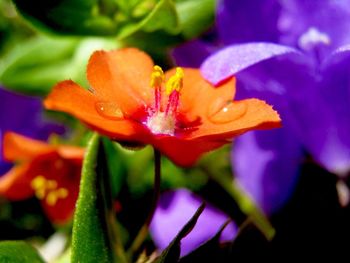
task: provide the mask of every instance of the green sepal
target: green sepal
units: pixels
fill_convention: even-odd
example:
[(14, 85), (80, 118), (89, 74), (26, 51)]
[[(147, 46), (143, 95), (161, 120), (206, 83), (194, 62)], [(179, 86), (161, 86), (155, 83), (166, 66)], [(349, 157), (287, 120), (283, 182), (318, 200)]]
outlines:
[(73, 226), (71, 260), (72, 263), (82, 262), (87, 263), (91, 262), (108, 263), (113, 262), (114, 256), (112, 249), (112, 236), (110, 228), (111, 210), (111, 205), (109, 184), (106, 181), (108, 170), (104, 150), (99, 137), (96, 133), (92, 135), (86, 149), (86, 154), (83, 163), (82, 174), (79, 194), (74, 217)]

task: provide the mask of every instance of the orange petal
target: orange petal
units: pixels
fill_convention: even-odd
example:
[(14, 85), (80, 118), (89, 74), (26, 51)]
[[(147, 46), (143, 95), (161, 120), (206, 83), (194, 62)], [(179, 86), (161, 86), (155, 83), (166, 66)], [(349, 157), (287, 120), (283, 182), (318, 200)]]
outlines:
[(165, 137), (160, 137), (156, 138), (153, 144), (156, 148), (160, 150), (163, 154), (173, 161), (176, 165), (187, 167), (192, 165), (205, 153), (211, 151), (220, 147), (228, 142), (223, 141), (217, 141), (195, 140), (182, 140), (175, 137), (167, 136), (163, 136)]
[(90, 58), (87, 69), (87, 77), (90, 84), (98, 97), (103, 101), (112, 101), (120, 106), (125, 115), (131, 116), (141, 107), (145, 107), (152, 104), (153, 97), (152, 89), (149, 85), (149, 83), (153, 67), (153, 61), (146, 53), (134, 48), (126, 48), (108, 52), (104, 51), (96, 51)]
[(84, 156), (84, 154), (85, 150), (83, 148), (71, 146), (61, 145), (63, 146), (59, 146), (57, 150), (61, 157), (67, 159), (76, 161), (79, 163), (81, 163)]
[(103, 134), (115, 139), (125, 139), (130, 140), (137, 139), (138, 135), (142, 135), (146, 129), (142, 125), (136, 122), (125, 119), (121, 117), (119, 120), (106, 117), (97, 112), (97, 104), (96, 97), (90, 92), (82, 88), (78, 85), (71, 81), (64, 81), (57, 84), (44, 102), (45, 107), (52, 110), (57, 110), (69, 113), (81, 120), (94, 129), (102, 133)]
[[(201, 116), (206, 114), (206, 105), (212, 104), (213, 100), (217, 103), (224, 103), (228, 101), (232, 101), (235, 95), (235, 78), (232, 78), (218, 87), (216, 88), (206, 81), (201, 75), (199, 69), (184, 68), (184, 73), (183, 88), (181, 91), (180, 103), (179, 112), (185, 114), (189, 121), (192, 121)], [(166, 73), (166, 77), (167, 79), (174, 74), (174, 68)]]
[(281, 126), (281, 120), (278, 113), (269, 105), (263, 101), (256, 99), (246, 99), (246, 100), (230, 102), (222, 107), (218, 107), (215, 103), (211, 105), (206, 105), (207, 114), (202, 117), (202, 123), (197, 130), (194, 130), (186, 139), (203, 138), (214, 140), (228, 140), (245, 132), (250, 130), (261, 129), (267, 129), (276, 128)]
[(24, 164), (22, 165), (16, 166), (9, 170), (7, 173), (0, 177), (0, 195), (4, 196), (10, 200), (16, 201), (26, 199), (32, 196), (34, 192), (30, 186), (30, 183), (32, 179), (32, 174), (29, 173), (30, 168), (30, 164)]
[(53, 205), (49, 205), (45, 199), (42, 200), (41, 203), (43, 207), (46, 214), (51, 221), (58, 224), (66, 223), (66, 221), (72, 218), (74, 211), (76, 202), (78, 197), (81, 169), (81, 165), (76, 165), (67, 160), (65, 160), (63, 165), (64, 167), (62, 171), (65, 170), (65, 174), (60, 174), (59, 170), (51, 172), (50, 175), (45, 176), (47, 179), (56, 180), (58, 185), (58, 189), (63, 188), (67, 190), (68, 195), (64, 198), (58, 198), (56, 203)]
[(15, 133), (11, 132), (7, 132), (4, 136), (3, 148), (4, 154), (4, 158), (9, 161), (26, 160), (31, 159), (36, 156), (43, 153), (53, 151), (55, 148), (41, 141), (31, 139)]

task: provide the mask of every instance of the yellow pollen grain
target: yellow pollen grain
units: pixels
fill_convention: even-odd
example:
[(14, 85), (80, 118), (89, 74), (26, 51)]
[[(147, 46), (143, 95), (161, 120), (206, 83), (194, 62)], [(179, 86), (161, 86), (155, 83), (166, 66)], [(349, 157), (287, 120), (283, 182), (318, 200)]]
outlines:
[(166, 91), (167, 95), (169, 95), (175, 90), (178, 92), (180, 92), (183, 86), (183, 82), (184, 72), (182, 68), (181, 67), (177, 67), (176, 69), (176, 73), (172, 76), (169, 79), (166, 84)]

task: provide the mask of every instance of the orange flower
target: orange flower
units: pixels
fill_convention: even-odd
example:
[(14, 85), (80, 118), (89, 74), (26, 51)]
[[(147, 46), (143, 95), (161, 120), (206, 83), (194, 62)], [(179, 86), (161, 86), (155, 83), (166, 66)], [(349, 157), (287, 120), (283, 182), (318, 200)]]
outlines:
[(69, 80), (58, 83), (44, 102), (48, 109), (64, 111), (73, 115), (84, 122), (93, 129), (118, 141), (134, 142), (146, 144), (151, 144), (178, 165), (187, 166), (192, 165), (203, 153), (217, 148), (229, 142), (232, 138), (252, 129), (261, 129), (272, 128), (280, 126), (279, 114), (264, 102), (256, 99), (233, 101), (235, 90), (235, 77), (216, 88), (212, 86), (201, 77), (199, 70), (188, 68), (183, 69), (179, 68), (173, 69), (164, 74), (160, 66), (154, 66), (152, 59), (142, 51), (132, 48), (127, 48), (109, 52), (103, 51), (95, 51), (89, 61), (87, 69), (87, 77), (91, 87), (87, 90)]
[(81, 148), (69, 146), (52, 146), (40, 141), (30, 139), (14, 133), (5, 133), (3, 144), (4, 158), (10, 162), (20, 162), (0, 178), (0, 194), (13, 201), (22, 200), (29, 198), (35, 195), (41, 202), (43, 208), (50, 220), (56, 223), (63, 223), (72, 216), (78, 195), (81, 169), (84, 151)]

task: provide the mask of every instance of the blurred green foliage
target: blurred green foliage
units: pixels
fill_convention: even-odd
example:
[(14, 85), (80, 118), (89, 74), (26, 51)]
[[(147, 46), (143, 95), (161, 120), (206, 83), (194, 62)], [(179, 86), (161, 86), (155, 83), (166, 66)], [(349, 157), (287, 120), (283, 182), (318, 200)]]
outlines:
[(0, 262), (5, 263), (44, 263), (43, 259), (42, 259), (34, 248), (28, 244), (22, 241), (2, 241), (4, 242), (0, 242)]
[(93, 0), (70, 0), (52, 1), (36, 0), (29, 2), (25, 0), (14, 0), (15, 6), (8, 0), (0, 0), (0, 83), (9, 89), (25, 93), (37, 95), (46, 95), (56, 82), (66, 79), (71, 79), (88, 88), (85, 74), (87, 61), (94, 50), (101, 49), (113, 49), (128, 45), (139, 47), (152, 55), (156, 61), (166, 66), (172, 64), (167, 55), (168, 48), (197, 36), (208, 28), (213, 23), (215, 0), (163, 0), (159, 1), (153, 0), (105, 0), (101, 1)]

